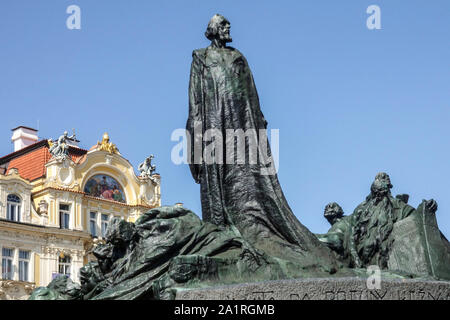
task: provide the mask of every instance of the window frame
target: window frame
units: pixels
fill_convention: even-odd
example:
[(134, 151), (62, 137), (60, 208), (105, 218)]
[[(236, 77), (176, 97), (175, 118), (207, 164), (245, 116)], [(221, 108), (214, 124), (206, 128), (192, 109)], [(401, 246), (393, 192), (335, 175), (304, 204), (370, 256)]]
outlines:
[[(101, 234), (102, 238), (105, 238), (106, 234), (106, 231), (110, 221), (110, 215), (103, 213), (101, 215)], [(103, 217), (107, 217), (106, 221), (105, 219), (104, 221)]]
[[(72, 263), (72, 259), (71, 256), (67, 255), (65, 255), (62, 259), (60, 255), (58, 258), (58, 274), (60, 275), (64, 275), (70, 278), (71, 274)], [(70, 261), (63, 261), (61, 260), (66, 260), (67, 259)], [(61, 271), (61, 266), (63, 271), (62, 273)]]
[[(5, 280), (13, 280), (14, 278), (14, 257), (15, 249), (13, 248), (6, 247), (2, 247), (1, 255), (2, 259), (1, 272), (1, 278)], [(9, 261), (9, 272), (5, 272), (4, 267), (6, 261), (6, 265)], [(5, 255), (5, 250), (9, 250), (11, 251), (11, 255)], [(8, 276), (9, 273), (9, 278)], [(7, 275), (6, 277), (4, 276)]]
[[(70, 212), (71, 208), (70, 204), (60, 203), (59, 206), (59, 211), (60, 225), (60, 229), (70, 229)], [(68, 209), (62, 209), (62, 206), (67, 206)], [(67, 220), (66, 222), (65, 216), (67, 216)], [(67, 221), (67, 226), (66, 224)]]
[[(7, 195), (7, 212), (6, 219), (10, 221), (20, 222), (21, 220), (22, 199), (16, 194), (12, 193)], [(19, 200), (17, 201), (11, 200), (10, 197), (15, 197)]]
[[(97, 232), (97, 221), (98, 213), (94, 211), (90, 211), (89, 216), (89, 230), (92, 237), (98, 237)], [(92, 216), (95, 215), (94, 217)], [(93, 226), (92, 224), (93, 222)]]
[[(19, 275), (19, 281), (28, 282), (29, 282), (30, 278), (30, 273), (31, 255), (31, 251), (29, 250), (25, 250), (19, 249), (18, 271)], [(21, 253), (26, 253), (27, 257), (25, 258), (21, 257)], [(21, 270), (24, 268), (25, 266), (25, 270)]]

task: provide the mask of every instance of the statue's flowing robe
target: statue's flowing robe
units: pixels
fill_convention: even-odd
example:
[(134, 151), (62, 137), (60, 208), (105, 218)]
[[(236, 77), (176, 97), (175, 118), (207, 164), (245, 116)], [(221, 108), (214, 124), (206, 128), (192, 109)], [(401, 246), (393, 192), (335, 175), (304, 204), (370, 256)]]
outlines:
[(413, 213), (415, 209), (409, 205), (398, 199), (394, 198), (390, 194), (378, 199), (374, 195), (369, 195), (366, 200), (357, 207), (352, 215), (352, 223), (351, 248), (359, 260), (362, 266), (377, 265), (384, 269), (388, 268), (388, 256), (393, 240), (389, 237), (393, 229), (394, 223), (404, 219)]
[[(257, 92), (251, 71), (245, 58), (239, 51), (231, 47), (217, 48), (211, 46), (205, 49), (194, 50), (189, 89), (189, 115), (187, 123), (187, 130), (191, 138), (189, 155), (190, 167), (193, 177), (201, 186), (202, 215), (204, 220), (220, 226), (234, 225), (239, 230), (242, 236), (252, 244), (273, 256), (284, 258), (300, 259), (307, 264), (317, 263), (328, 266), (332, 264), (331, 252), (305, 227), (295, 217), (284, 196), (276, 174), (262, 174), (262, 170), (274, 164), (265, 162), (261, 159), (270, 160), (270, 149), (266, 136), (261, 136), (259, 129), (266, 129), (267, 124), (261, 111)], [(227, 146), (227, 129), (235, 130), (240, 129), (247, 133), (255, 129), (257, 144), (267, 142), (267, 148), (263, 158), (259, 157), (256, 164), (249, 164), (249, 146), (245, 147), (245, 164), (228, 163), (226, 157), (231, 153)], [(211, 142), (205, 142), (205, 132), (211, 128), (222, 134), (223, 150), (214, 149), (215, 163), (207, 164), (204, 158), (199, 162), (198, 149), (201, 155)], [(233, 140), (232, 146), (236, 147), (237, 140)], [(313, 255), (306, 255), (308, 251)]]
[(337, 220), (328, 231), (326, 234), (316, 234), (317, 237), (331, 249), (337, 253), (341, 259), (347, 262), (349, 255), (349, 238), (352, 228), (351, 223), (353, 216), (345, 216)]

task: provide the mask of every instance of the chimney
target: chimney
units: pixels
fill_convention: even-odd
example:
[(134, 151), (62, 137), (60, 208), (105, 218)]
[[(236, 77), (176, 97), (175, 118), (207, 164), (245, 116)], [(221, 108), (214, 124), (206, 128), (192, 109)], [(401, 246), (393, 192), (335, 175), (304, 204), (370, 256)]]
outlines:
[(13, 129), (12, 128), (13, 134), (11, 139), (14, 144), (14, 152), (15, 152), (35, 143), (39, 140), (37, 134), (38, 130), (31, 128), (23, 126), (20, 126)]

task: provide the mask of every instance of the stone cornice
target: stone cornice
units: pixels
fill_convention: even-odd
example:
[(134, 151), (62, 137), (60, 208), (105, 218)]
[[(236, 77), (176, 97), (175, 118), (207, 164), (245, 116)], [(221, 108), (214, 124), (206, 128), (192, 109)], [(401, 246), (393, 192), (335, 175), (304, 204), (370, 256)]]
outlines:
[(33, 193), (32, 194), (33, 198), (39, 196), (49, 190), (52, 190), (58, 192), (68, 192), (80, 195), (85, 198), (89, 200), (99, 201), (112, 205), (131, 208), (139, 208), (150, 209), (156, 207), (156, 206), (145, 205), (141, 204), (137, 204), (133, 205), (105, 199), (100, 198), (87, 195), (87, 194), (81, 191), (77, 191), (69, 189), (53, 187), (47, 187)]
[(21, 185), (24, 188), (31, 191), (33, 187), (28, 180), (23, 179), (17, 172), (13, 170), (10, 174), (6, 175), (0, 175), (0, 184), (4, 184), (17, 183)]
[(3, 219), (0, 219), (0, 230), (10, 231), (12, 230), (19, 233), (24, 232), (30, 233), (36, 235), (37, 233), (49, 236), (55, 236), (65, 238), (72, 238), (86, 240), (91, 240), (91, 235), (87, 232), (79, 231), (75, 230), (63, 229), (52, 227), (43, 226), (25, 223), (14, 222)]

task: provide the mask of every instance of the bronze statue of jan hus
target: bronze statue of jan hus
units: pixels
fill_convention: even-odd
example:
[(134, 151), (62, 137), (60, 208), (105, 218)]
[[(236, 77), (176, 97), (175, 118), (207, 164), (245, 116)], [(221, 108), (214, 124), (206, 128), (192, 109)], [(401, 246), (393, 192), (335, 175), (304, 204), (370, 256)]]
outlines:
[[(202, 216), (204, 221), (223, 227), (232, 226), (237, 228), (244, 238), (257, 248), (262, 250), (275, 257), (284, 257), (288, 255), (293, 259), (316, 264), (319, 256), (323, 258), (322, 265), (332, 269), (335, 263), (331, 253), (312, 233), (297, 220), (285, 198), (276, 174), (260, 174), (268, 165), (266, 161), (226, 164), (219, 161), (209, 164), (198, 158), (197, 148), (202, 156), (209, 145), (202, 138), (208, 130), (213, 129), (221, 133), (224, 138), (227, 130), (258, 131), (266, 131), (267, 123), (260, 108), (259, 100), (252, 73), (245, 57), (236, 49), (227, 45), (231, 41), (229, 20), (216, 13), (209, 22), (205, 35), (211, 42), (209, 47), (193, 51), (193, 59), (191, 69), (189, 89), (189, 115), (186, 128), (191, 138), (190, 167), (193, 178), (201, 187)], [(258, 147), (262, 141), (267, 143), (267, 135), (256, 137)], [(245, 160), (251, 159), (249, 148), (245, 148)], [(215, 150), (215, 155), (226, 154), (226, 150)], [(237, 149), (237, 142), (233, 137), (232, 146)], [(266, 154), (269, 159), (271, 154), (269, 146)]]
[[(109, 222), (104, 241), (92, 249), (97, 261), (91, 261), (80, 270), (81, 287), (64, 276), (54, 279), (48, 286), (35, 289), (30, 296), (30, 300), (83, 299), (103, 300), (146, 299), (175, 299), (178, 290), (219, 285), (285, 279), (359, 275), (365, 271), (345, 268), (328, 247), (347, 257), (350, 265), (359, 267), (377, 263), (383, 266), (390, 243), (389, 236), (393, 223), (409, 215), (414, 209), (406, 204), (408, 196), (393, 198), (390, 194), (391, 183), (386, 173), (377, 175), (369, 196), (350, 216), (343, 216), (343, 210), (335, 202), (326, 207), (325, 216), (333, 226), (328, 234), (315, 236), (295, 218), (283, 194), (276, 174), (261, 175), (262, 164), (235, 164), (207, 163), (202, 161), (191, 163), (190, 168), (195, 181), (201, 184), (203, 222), (195, 213), (181, 206), (156, 207), (141, 215), (134, 223), (115, 217)], [(261, 112), (257, 93), (251, 72), (243, 55), (237, 50), (226, 45), (231, 40), (228, 21), (220, 15), (214, 15), (205, 34), (212, 44), (207, 48), (194, 50), (189, 90), (189, 116), (187, 130), (193, 138), (193, 144), (199, 143), (202, 151), (206, 146), (200, 136), (211, 127), (223, 132), (227, 129), (265, 129), (267, 124)], [(428, 219), (427, 224), (437, 230), (437, 224), (432, 213), (438, 208), (434, 200), (423, 202), (420, 206)], [(447, 259), (441, 263), (438, 274), (450, 280)], [(149, 157), (140, 171), (152, 175), (151, 162)], [(447, 258), (448, 240), (445, 247), (434, 241), (435, 252), (445, 252)], [(104, 138), (105, 151), (114, 152), (109, 141), (106, 134)], [(199, 122), (201, 131), (198, 136), (194, 134)]]

